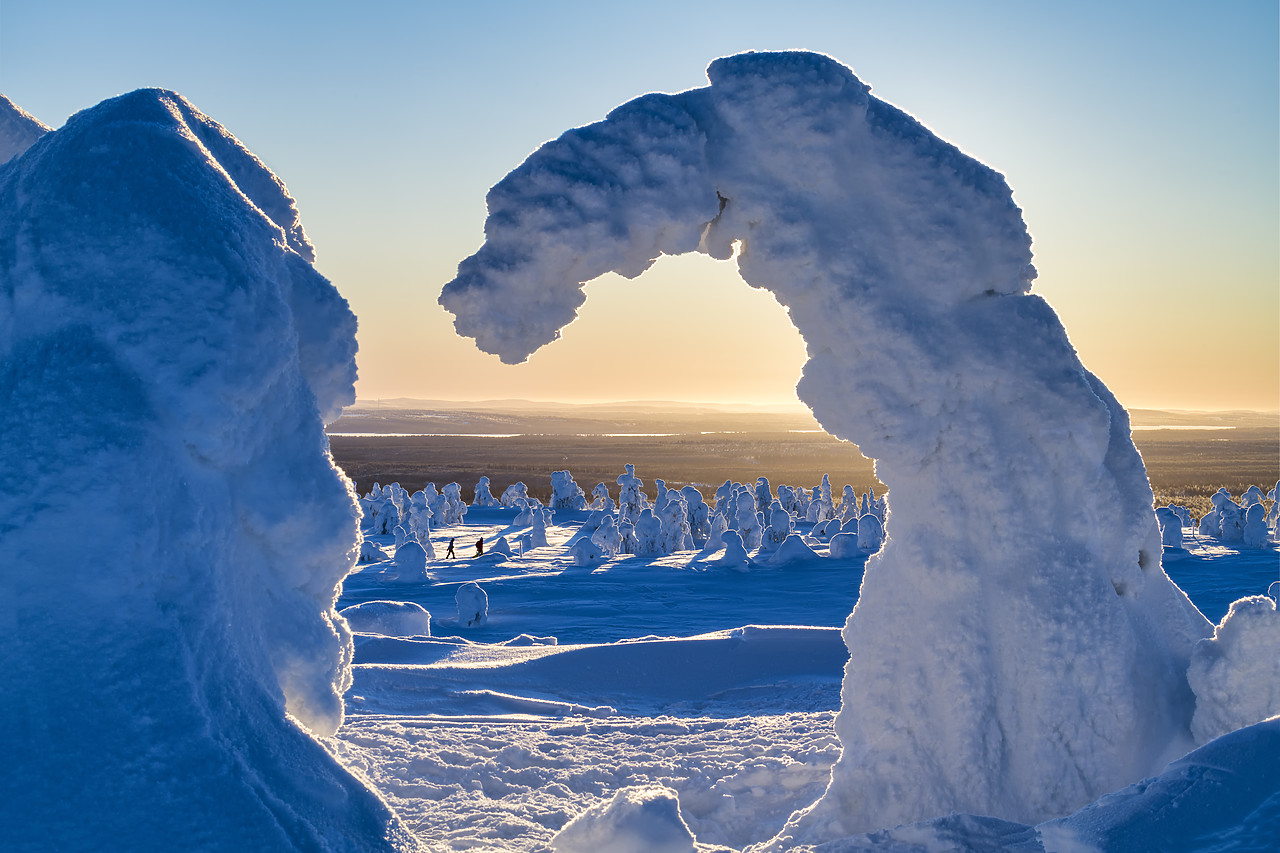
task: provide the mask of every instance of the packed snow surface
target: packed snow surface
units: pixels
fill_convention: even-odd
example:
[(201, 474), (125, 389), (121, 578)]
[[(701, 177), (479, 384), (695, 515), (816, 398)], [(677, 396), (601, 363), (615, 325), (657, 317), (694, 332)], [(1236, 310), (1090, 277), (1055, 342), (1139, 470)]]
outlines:
[(610, 270), (635, 278), (661, 255), (701, 251), (721, 260), (735, 257), (745, 282), (771, 290), (806, 339), (810, 357), (797, 391), (829, 433), (858, 442), (892, 493), (884, 547), (867, 562), (859, 603), (843, 629), (850, 657), (837, 729), (844, 749), (825, 796), (779, 835), (779, 846), (830, 839), (955, 811), (980, 813), (1025, 823), (1057, 816), (1159, 769), (1189, 748), (1195, 701), (1185, 677), (1193, 645), (1213, 628), (1161, 569), (1161, 536), (1141, 459), (1132, 443), (1126, 413), (1100, 381), (1082, 366), (1052, 308), (1032, 294), (1031, 239), (1003, 177), (940, 139), (905, 113), (873, 97), (849, 69), (822, 55), (786, 52), (744, 54), (717, 60), (707, 69), (711, 86), (674, 95), (648, 94), (543, 146), (489, 192), (485, 243), (440, 295), (461, 333), (513, 364), (556, 338), (585, 299), (583, 284)]
[(227, 131), (173, 92), (140, 89), (83, 111), (0, 168), (0, 554), (0, 593), (6, 620), (0, 639), (0, 747), (7, 765), (0, 793), (0, 846), (7, 850), (314, 849), (381, 850), (414, 845), (378, 796), (336, 761), (315, 735), (331, 735), (343, 720), (342, 694), (351, 683), (352, 634), (334, 609), (337, 587), (358, 556), (358, 509), (349, 484), (328, 456), (322, 421), (353, 401), (355, 319), (341, 295), (311, 266), (312, 251), (284, 185)]

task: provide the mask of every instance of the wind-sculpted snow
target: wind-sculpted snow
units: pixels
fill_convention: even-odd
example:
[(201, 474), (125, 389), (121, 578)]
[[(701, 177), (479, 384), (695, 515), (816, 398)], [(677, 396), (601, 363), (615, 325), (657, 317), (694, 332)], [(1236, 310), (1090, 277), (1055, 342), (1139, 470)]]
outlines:
[(1003, 177), (940, 139), (906, 114), (873, 97), (848, 69), (825, 57), (803, 53), (760, 53), (718, 59), (708, 69), (711, 86), (674, 95), (649, 94), (547, 144), (490, 191), (485, 246), (465, 261), (440, 297), (462, 333), (510, 363), (555, 339), (585, 299), (582, 284), (610, 270), (635, 278), (660, 255), (696, 251), (737, 262), (744, 281), (773, 291), (807, 341), (809, 358), (797, 391), (829, 433), (858, 442), (893, 495), (884, 548), (868, 561), (859, 601), (844, 630), (850, 653), (838, 730), (845, 751), (822, 800), (788, 826), (778, 844), (811, 843), (957, 811), (1032, 823), (1063, 814), (1158, 769), (1189, 747), (1194, 700), (1185, 678), (1191, 647), (1212, 628), (1165, 575), (1149, 485), (1123, 410), (1103, 384), (1082, 366), (1052, 308), (1028, 291), (1034, 277), (1028, 233)]
[(355, 318), (335, 288), (316, 272), (292, 202), (281, 183), (228, 132), (171, 91), (140, 90), (81, 112), (0, 170), (0, 552), (0, 593), (10, 618), (0, 643), (0, 735), (9, 783), (0, 796), (0, 845), (7, 849), (388, 849), (393, 838), (408, 845), (384, 804), (304, 730), (331, 736), (343, 718), (342, 692), (351, 684), (352, 635), (334, 608), (337, 586), (356, 561), (359, 514), (351, 488), (328, 455), (322, 417), (353, 401)]

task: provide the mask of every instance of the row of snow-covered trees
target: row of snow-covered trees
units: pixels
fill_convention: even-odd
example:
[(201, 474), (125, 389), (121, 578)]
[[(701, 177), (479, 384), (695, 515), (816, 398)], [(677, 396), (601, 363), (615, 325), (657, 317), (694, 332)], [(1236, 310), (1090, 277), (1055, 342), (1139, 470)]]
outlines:
[[(479, 478), (470, 507), (505, 507), (517, 510), (511, 526), (529, 528), (517, 542), (522, 551), (547, 545), (546, 532), (556, 510), (590, 512), (573, 546), (575, 557), (582, 562), (619, 554), (657, 556), (683, 551), (718, 551), (778, 550), (802, 520), (813, 525), (811, 535), (832, 542), (832, 553), (871, 552), (881, 547), (887, 503), (869, 492), (860, 495), (847, 484), (838, 501), (833, 499), (829, 476), (811, 490), (781, 484), (774, 492), (767, 478), (759, 477), (753, 485), (727, 481), (716, 490), (714, 505), (708, 505), (698, 488), (668, 489), (663, 479), (655, 480), (657, 491), (652, 503), (632, 464), (617, 478), (618, 498), (615, 503), (605, 482), (597, 484), (589, 497), (567, 471), (552, 472), (550, 506), (529, 495), (524, 483), (511, 484), (498, 499), (492, 495), (489, 477)], [(469, 507), (461, 500), (459, 483), (451, 483), (437, 491), (434, 483), (411, 495), (396, 482), (384, 487), (377, 483), (361, 500), (364, 531), (371, 535), (395, 535), (397, 551), (408, 542), (417, 542), (427, 559), (436, 559), (429, 535), (432, 529), (462, 523)], [(502, 537), (491, 544), (491, 550), (511, 554), (512, 546)]]
[[(1280, 518), (1280, 481), (1265, 496), (1262, 489), (1255, 485), (1246, 490), (1237, 502), (1224, 487), (1210, 498), (1213, 508), (1196, 522), (1186, 507), (1170, 504), (1156, 510), (1161, 527), (1164, 546), (1183, 547), (1183, 528), (1195, 528), (1198, 534), (1221, 540), (1225, 543), (1248, 548), (1262, 548), (1270, 542), (1280, 540), (1277, 529)], [(1264, 501), (1272, 501), (1268, 510)]]
[[(491, 494), (489, 477), (481, 477), (475, 487), (470, 507), (505, 507), (515, 510), (512, 528), (527, 528), (515, 545), (522, 551), (548, 545), (546, 533), (556, 511), (590, 512), (571, 547), (573, 555), (580, 564), (621, 554), (656, 556), (696, 550), (708, 555), (725, 548), (730, 563), (751, 551), (777, 552), (802, 521), (811, 526), (810, 536), (829, 543), (832, 557), (874, 552), (883, 544), (887, 501), (845, 485), (837, 502), (827, 475), (812, 489), (779, 484), (775, 492), (766, 477), (748, 485), (728, 480), (716, 490), (714, 504), (709, 505), (695, 486), (669, 490), (662, 479), (655, 479), (656, 493), (652, 503), (631, 463), (616, 480), (618, 500), (614, 500), (606, 483), (598, 483), (588, 496), (567, 470), (551, 473), (551, 504), (543, 505), (521, 481), (508, 486), (499, 498)], [(396, 536), (396, 552), (408, 542), (416, 542), (428, 560), (436, 557), (429, 535), (432, 529), (462, 523), (468, 510), (458, 483), (449, 483), (439, 492), (433, 483), (411, 495), (396, 482), (384, 487), (376, 483), (361, 500), (366, 534)], [(1182, 547), (1184, 527), (1240, 547), (1260, 548), (1277, 539), (1280, 482), (1267, 494), (1254, 485), (1236, 501), (1224, 488), (1212, 497), (1214, 509), (1197, 521), (1185, 507), (1173, 505), (1156, 509), (1165, 545)], [(502, 536), (490, 544), (491, 551), (510, 555), (515, 548)]]

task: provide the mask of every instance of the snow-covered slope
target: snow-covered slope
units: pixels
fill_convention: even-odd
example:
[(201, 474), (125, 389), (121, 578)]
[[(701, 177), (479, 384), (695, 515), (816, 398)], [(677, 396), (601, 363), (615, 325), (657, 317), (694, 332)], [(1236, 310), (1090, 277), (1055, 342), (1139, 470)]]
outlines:
[(636, 277), (661, 254), (697, 251), (736, 261), (746, 282), (773, 291), (805, 338), (810, 357), (797, 391), (829, 433), (857, 442), (891, 493), (886, 547), (868, 562), (859, 603), (844, 629), (850, 657), (838, 730), (845, 750), (824, 799), (788, 829), (779, 845), (817, 841), (959, 810), (1029, 823), (1057, 816), (1154, 771), (1193, 745), (1189, 729), (1195, 702), (1184, 678), (1193, 645), (1212, 628), (1164, 573), (1152, 495), (1123, 410), (1102, 383), (1081, 365), (1055, 313), (1032, 294), (1031, 240), (1004, 177), (947, 144), (909, 116), (872, 96), (847, 67), (809, 53), (751, 53), (715, 60), (708, 69), (711, 86), (674, 95), (648, 94), (543, 146), (489, 192), (485, 246), (465, 261), (440, 297), (460, 332), (511, 363), (556, 338), (584, 300), (583, 283), (610, 270)]
[(38, 139), (50, 130), (50, 128), (20, 108), (4, 95), (0, 95), (0, 164), (5, 162), (24, 152)]
[(341, 695), (350, 682), (351, 636), (334, 609), (337, 585), (356, 560), (358, 509), (348, 483), (328, 458), (321, 418), (353, 400), (355, 320), (342, 296), (313, 269), (292, 202), (278, 180), (224, 129), (172, 92), (141, 89), (80, 113), (0, 170), (0, 593), (5, 628), (0, 634), (0, 749), (7, 763), (0, 789), (0, 846), (7, 850), (89, 849), (378, 850), (412, 845), (379, 797), (342, 767), (310, 733), (331, 734), (343, 720)]

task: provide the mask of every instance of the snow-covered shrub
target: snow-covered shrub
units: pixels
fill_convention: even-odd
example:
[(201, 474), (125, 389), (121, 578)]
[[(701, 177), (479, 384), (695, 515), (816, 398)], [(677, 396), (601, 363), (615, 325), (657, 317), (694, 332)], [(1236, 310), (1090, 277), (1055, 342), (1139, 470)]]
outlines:
[(1256, 485), (1252, 485), (1241, 495), (1240, 504), (1244, 509), (1256, 504), (1262, 504), (1265, 496), (1261, 488)]
[(635, 526), (633, 522), (627, 520), (623, 520), (618, 523), (619, 545), (617, 554), (626, 554), (630, 555), (638, 553), (638, 541), (635, 532)]
[(622, 520), (634, 522), (638, 519), (641, 512), (649, 506), (647, 497), (641, 489), (643, 483), (641, 479), (635, 476), (635, 468), (633, 464), (627, 463), (623, 474), (618, 477), (616, 482), (620, 489), (618, 501), (618, 507)]
[(607, 485), (601, 481), (593, 488), (591, 509), (595, 510), (599, 510), (606, 513), (611, 513), (616, 509), (616, 505), (610, 496)]
[(834, 558), (845, 558), (860, 557), (863, 553), (859, 547), (856, 531), (847, 533), (839, 533), (831, 537), (829, 544), (829, 555)]
[(1265, 519), (1265, 507), (1260, 503), (1255, 503), (1248, 506), (1245, 516), (1241, 538), (1241, 543), (1245, 548), (1261, 549), (1268, 543), (1269, 531)]
[(792, 534), (788, 535), (781, 544), (776, 547), (773, 554), (766, 560), (767, 565), (774, 567), (783, 567), (820, 559), (799, 534)]
[(655, 785), (619, 789), (610, 800), (596, 804), (574, 818), (551, 839), (551, 846), (555, 853), (672, 853), (695, 853), (694, 837), (681, 814), (676, 792), (664, 786)]
[(1252, 596), (1235, 601), (1210, 638), (1201, 639), (1194, 647), (1186, 679), (1197, 697), (1191, 731), (1201, 745), (1223, 734), (1280, 714), (1280, 616), (1275, 601), (1265, 596)]
[(725, 530), (721, 537), (726, 552), (710, 565), (730, 568), (740, 571), (747, 571), (750, 562), (747, 549), (738, 531), (732, 530)]
[(461, 497), (461, 487), (456, 481), (445, 485), (440, 494), (435, 494), (434, 484), (429, 484), (425, 491), (432, 513), (432, 518), (437, 529), (463, 523), (468, 507)]
[(755, 506), (755, 511), (761, 514), (767, 519), (769, 510), (773, 502), (773, 497), (769, 480), (765, 477), (758, 477), (756, 483), (754, 490)]
[(527, 489), (526, 485), (522, 482), (518, 482), (508, 486), (504, 491), (500, 499), (502, 507), (513, 507), (518, 506), (520, 501), (528, 498)]
[(591, 536), (592, 541), (601, 551), (604, 556), (615, 556), (621, 552), (622, 544), (622, 536), (612, 515), (606, 515), (599, 526)]
[(882, 523), (876, 515), (869, 513), (858, 520), (857, 531), (857, 536), (860, 549), (865, 553), (874, 553), (880, 549), (884, 541), (884, 532)]
[(498, 555), (510, 559), (513, 555), (513, 548), (505, 536), (500, 536), (490, 541), (486, 547), (486, 554)]
[(761, 546), (764, 550), (775, 551), (792, 532), (792, 517), (780, 502), (775, 501), (772, 505), (768, 516), (769, 524), (762, 533)]
[(355, 632), (395, 637), (430, 636), (430, 613), (414, 602), (377, 600), (365, 602), (345, 608), (340, 613)]
[(459, 626), (466, 627), (480, 627), (488, 624), (488, 595), (476, 582), (467, 582), (459, 587), (455, 595)]
[(481, 476), (474, 487), (472, 506), (476, 507), (487, 508), (501, 505), (501, 501), (493, 496), (490, 489), (490, 478), (486, 476)]
[(583, 536), (576, 539), (568, 550), (569, 555), (573, 560), (574, 566), (582, 566), (591, 565), (599, 562), (607, 556), (602, 548), (590, 538)]
[(641, 511), (634, 525), (634, 535), (636, 543), (634, 554), (642, 556), (658, 556), (668, 553), (664, 548), (662, 522), (649, 507)]
[(573, 479), (569, 470), (553, 471), (551, 477), (552, 498), (550, 504), (553, 510), (581, 511), (587, 509), (587, 502), (584, 492)]
[(533, 548), (548, 547), (547, 528), (551, 522), (552, 510), (544, 507), (534, 499), (529, 499), (533, 501), (533, 505), (529, 512), (531, 516), (529, 535)]
[(384, 551), (380, 546), (368, 539), (364, 539), (361, 543), (359, 561), (360, 563), (377, 562), (390, 559), (391, 555)]
[(1183, 530), (1181, 517), (1170, 508), (1157, 508), (1156, 513), (1157, 519), (1161, 529), (1163, 547), (1183, 548)]
[(394, 559), (397, 575), (401, 581), (410, 582), (427, 582), (429, 578), (426, 572), (427, 558), (426, 552), (419, 543), (413, 540), (408, 540), (396, 549)]
[(679, 551), (695, 549), (689, 525), (688, 509), (682, 494), (672, 490), (667, 492), (655, 513), (661, 524), (661, 554), (671, 554)]
[(763, 516), (756, 511), (757, 501), (756, 494), (745, 489), (738, 493), (736, 510), (731, 527), (737, 530), (745, 547), (749, 549), (755, 549), (760, 547), (763, 530)]
[(705, 543), (711, 532), (710, 521), (710, 509), (697, 488), (691, 485), (686, 485), (680, 491), (680, 495), (684, 499), (687, 511), (688, 528), (693, 540), (693, 547), (700, 547)]

